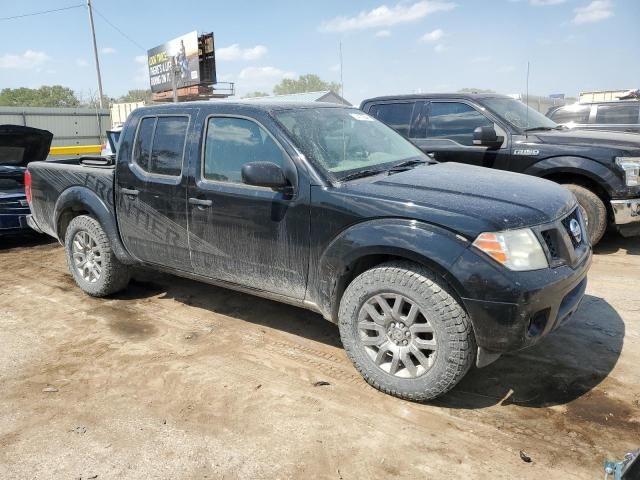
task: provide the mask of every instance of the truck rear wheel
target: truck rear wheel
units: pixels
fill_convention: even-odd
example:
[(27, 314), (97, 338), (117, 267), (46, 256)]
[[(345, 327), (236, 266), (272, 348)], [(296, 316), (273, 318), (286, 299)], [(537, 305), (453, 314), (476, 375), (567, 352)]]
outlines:
[(445, 393), (457, 384), (467, 372), (473, 363), (476, 351), (476, 344), (471, 324), (463, 308), (447, 290), (443, 281), (427, 268), (408, 262), (388, 262), (366, 271), (354, 279), (347, 288), (342, 298), (339, 313), (339, 326), (342, 342), (349, 357), (367, 382), (383, 392), (406, 399), (421, 401), (432, 399)]
[(108, 237), (98, 221), (93, 217), (86, 215), (76, 216), (70, 223), (65, 233), (65, 250), (69, 269), (79, 287), (86, 293), (92, 296), (99, 297), (106, 296), (124, 289), (128, 285), (130, 278), (130, 271), (128, 267), (120, 262), (113, 253)]
[(604, 202), (593, 192), (582, 186), (573, 184), (565, 184), (565, 187), (569, 189), (576, 197), (585, 220), (591, 244), (595, 246), (600, 241), (606, 230), (607, 224), (607, 211)]

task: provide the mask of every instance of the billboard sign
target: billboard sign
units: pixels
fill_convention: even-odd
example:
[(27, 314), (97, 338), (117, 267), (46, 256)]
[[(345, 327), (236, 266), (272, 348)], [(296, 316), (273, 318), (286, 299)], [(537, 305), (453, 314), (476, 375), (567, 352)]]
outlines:
[(194, 31), (148, 50), (148, 63), (151, 91), (155, 93), (172, 90), (172, 78), (171, 73), (172, 57), (175, 58), (176, 72), (176, 83), (178, 88), (199, 84), (200, 80), (198, 33)]

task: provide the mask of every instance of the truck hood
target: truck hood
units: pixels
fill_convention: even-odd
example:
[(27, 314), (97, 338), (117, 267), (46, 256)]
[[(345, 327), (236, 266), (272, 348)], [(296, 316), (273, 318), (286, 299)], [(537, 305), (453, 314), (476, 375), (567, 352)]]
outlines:
[(539, 139), (541, 143), (563, 145), (572, 145), (590, 147), (610, 147), (625, 150), (636, 150), (640, 151), (640, 135), (632, 133), (613, 132), (607, 131), (573, 129), (557, 130), (541, 132), (535, 132), (534, 135)]
[(21, 167), (25, 167), (30, 161), (41, 161), (47, 158), (53, 137), (50, 131), (17, 125), (0, 125), (0, 166)]
[(389, 211), (394, 215), (402, 215), (436, 223), (444, 227), (472, 237), (484, 231), (497, 231), (527, 227), (549, 222), (567, 213), (576, 206), (575, 197), (567, 189), (549, 181), (530, 176), (450, 162), (418, 167), (404, 172), (371, 178), (367, 181), (350, 183), (349, 189), (367, 196), (373, 196), (390, 201)]

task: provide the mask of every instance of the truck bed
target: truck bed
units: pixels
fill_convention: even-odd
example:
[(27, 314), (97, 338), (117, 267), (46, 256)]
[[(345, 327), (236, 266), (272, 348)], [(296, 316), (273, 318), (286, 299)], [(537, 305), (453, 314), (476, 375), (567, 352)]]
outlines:
[(99, 157), (81, 157), (75, 158), (35, 162), (31, 162), (28, 167), (32, 177), (32, 197), (31, 210), (34, 219), (43, 232), (58, 238), (55, 214), (57, 201), (64, 192), (73, 187), (85, 188), (97, 194), (107, 206), (112, 215), (114, 211), (114, 180), (115, 166)]

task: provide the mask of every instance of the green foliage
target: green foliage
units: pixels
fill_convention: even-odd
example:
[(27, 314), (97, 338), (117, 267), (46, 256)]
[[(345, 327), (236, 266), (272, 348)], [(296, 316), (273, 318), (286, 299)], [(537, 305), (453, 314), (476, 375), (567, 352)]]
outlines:
[(277, 85), (273, 88), (274, 94), (279, 95), (310, 92), (330, 90), (336, 93), (340, 93), (340, 84), (335, 82), (326, 82), (320, 79), (319, 75), (311, 74), (301, 75), (298, 79), (284, 79)]
[(244, 95), (242, 98), (248, 98), (265, 97), (270, 95), (270, 94), (265, 92), (259, 91), (253, 91), (255, 92), (250, 92)]
[(27, 88), (5, 88), (0, 91), (0, 106), (40, 107), (76, 107), (80, 105), (80, 101), (70, 88), (57, 85), (51, 86), (43, 86), (37, 89)]
[(116, 101), (120, 103), (125, 103), (138, 102), (142, 101), (146, 104), (150, 104), (152, 101), (152, 94), (150, 89), (133, 89), (128, 91), (125, 95), (118, 97)]

